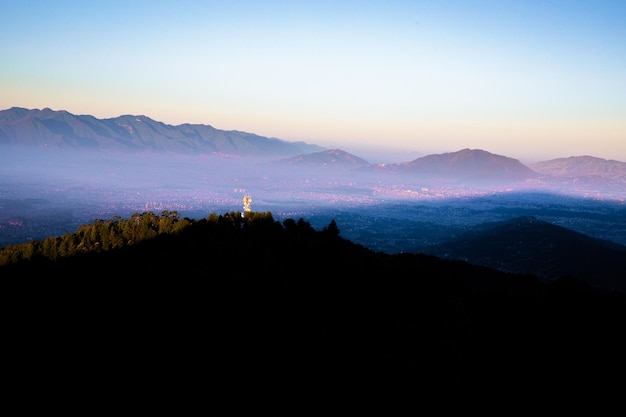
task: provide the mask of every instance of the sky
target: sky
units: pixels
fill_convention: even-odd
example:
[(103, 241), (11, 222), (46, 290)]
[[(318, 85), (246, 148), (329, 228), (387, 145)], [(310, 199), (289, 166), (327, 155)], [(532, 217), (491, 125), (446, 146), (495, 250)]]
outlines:
[(480, 149), (530, 162), (583, 154), (626, 162), (626, 1), (584, 0), (454, 1), (450, 0), (376, 1), (208, 1), (125, 1), (0, 0), (0, 109), (18, 107), (60, 110), (106, 118), (127, 114), (144, 115), (167, 124), (195, 123), (346, 150), (373, 162), (404, 162), (426, 154), (458, 151), (465, 148)]

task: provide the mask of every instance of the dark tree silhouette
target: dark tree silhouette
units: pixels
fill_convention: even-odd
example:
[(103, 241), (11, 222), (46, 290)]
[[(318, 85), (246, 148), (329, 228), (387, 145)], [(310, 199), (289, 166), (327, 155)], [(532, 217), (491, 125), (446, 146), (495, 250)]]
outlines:
[(336, 237), (340, 235), (340, 232), (338, 227), (334, 219), (333, 218), (330, 222), (322, 231), (326, 234), (332, 237)]

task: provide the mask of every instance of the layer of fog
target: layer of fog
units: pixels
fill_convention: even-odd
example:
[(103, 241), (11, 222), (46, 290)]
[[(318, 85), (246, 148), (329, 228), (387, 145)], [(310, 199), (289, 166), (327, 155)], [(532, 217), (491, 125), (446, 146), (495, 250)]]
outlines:
[(72, 232), (81, 224), (116, 216), (127, 217), (136, 212), (174, 210), (189, 218), (202, 218), (211, 213), (242, 211), (242, 199), (247, 194), (252, 196), (252, 210), (272, 213), (277, 220), (304, 217), (316, 228), (324, 227), (332, 219), (337, 220), (342, 236), (375, 249), (390, 251), (418, 250), (431, 242), (457, 233), (472, 225), (530, 214), (593, 236), (626, 244), (625, 203), (609, 199), (605, 201), (564, 194), (555, 189), (541, 189), (534, 184), (512, 184), (430, 183), (422, 179), (375, 171), (366, 173), (345, 168), (292, 166), (276, 160), (247, 159), (221, 156), (195, 156), (172, 154), (125, 154), (85, 151), (14, 149), (0, 149), (0, 246)]

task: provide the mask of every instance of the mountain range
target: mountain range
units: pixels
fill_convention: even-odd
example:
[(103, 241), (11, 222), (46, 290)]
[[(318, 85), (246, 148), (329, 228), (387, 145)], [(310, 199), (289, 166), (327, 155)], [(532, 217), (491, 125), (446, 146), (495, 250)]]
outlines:
[(145, 116), (125, 115), (107, 119), (99, 119), (89, 115), (75, 115), (65, 111), (56, 111), (46, 108), (41, 110), (14, 107), (0, 112), (0, 144), (11, 145), (26, 145), (51, 148), (80, 149), (91, 149), (133, 152), (142, 151), (167, 152), (193, 154), (218, 154), (269, 157), (284, 157), (322, 150), (322, 147), (301, 142), (290, 142), (239, 131), (228, 131), (216, 129), (209, 125), (196, 124), (168, 125)]
[(303, 142), (292, 142), (234, 130), (229, 131), (217, 129), (209, 125), (195, 124), (168, 125), (145, 116), (127, 115), (105, 119), (99, 119), (90, 115), (78, 115), (46, 108), (41, 110), (13, 107), (0, 112), (0, 145), (33, 147), (51, 149), (83, 149), (134, 152), (158, 152), (263, 158), (276, 161), (278, 166), (339, 169), (369, 173), (394, 175), (399, 174), (431, 179), (455, 179), (503, 181), (553, 180), (580, 185), (608, 185), (619, 188), (626, 185), (626, 162), (604, 159), (591, 156), (574, 156), (538, 162), (527, 165), (512, 157), (494, 154), (480, 149), (464, 149), (454, 152), (427, 155), (413, 160), (390, 164), (374, 164), (340, 149), (331, 149)]
[(609, 188), (608, 193), (619, 195), (626, 185), (626, 163), (584, 155), (537, 162), (526, 165), (512, 157), (494, 154), (484, 150), (467, 148), (454, 152), (427, 155), (410, 161), (388, 164), (375, 164), (340, 149), (329, 149), (313, 144), (286, 141), (245, 132), (220, 130), (209, 125), (195, 124), (168, 125), (145, 116), (125, 115), (108, 119), (98, 119), (90, 115), (75, 115), (65, 111), (30, 109), (14, 107), (0, 112), (0, 145), (54, 149), (83, 149), (131, 152), (177, 153), (260, 158), (275, 162), (275, 166), (305, 169), (307, 171), (318, 169), (376, 175), (406, 176), (431, 181), (466, 181), (492, 183), (548, 182), (559, 186), (583, 188), (585, 192)]

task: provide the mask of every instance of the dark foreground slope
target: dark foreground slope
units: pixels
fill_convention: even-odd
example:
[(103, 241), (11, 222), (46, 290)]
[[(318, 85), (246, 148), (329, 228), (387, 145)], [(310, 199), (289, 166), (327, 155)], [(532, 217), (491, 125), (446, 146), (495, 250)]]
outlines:
[(427, 390), (446, 392), (503, 388), (517, 394), (560, 388), (592, 389), (622, 377), (626, 344), (622, 339), (626, 302), (622, 295), (598, 292), (579, 282), (560, 280), (545, 285), (533, 276), (514, 275), (423, 255), (392, 255), (377, 253), (343, 239), (332, 226), (316, 232), (305, 220), (277, 222), (270, 217), (253, 223), (224, 220), (216, 222), (198, 221), (178, 233), (164, 235), (118, 250), (87, 254), (55, 261), (34, 261), (0, 268), (7, 325), (4, 340), (9, 362), (17, 366), (16, 383), (56, 384), (60, 376), (87, 386), (103, 384), (126, 390), (160, 387), (245, 392), (246, 388), (268, 391), (281, 398), (305, 395), (327, 398), (358, 386), (371, 388), (395, 383), (419, 396)]
[(594, 287), (626, 293), (626, 247), (610, 241), (593, 238), (582, 233), (543, 221), (531, 216), (523, 216), (504, 221), (481, 224), (449, 241), (428, 248), (428, 253), (450, 259), (461, 259), (476, 264), (512, 272), (533, 274), (544, 280), (550, 280), (568, 276), (583, 280)]

